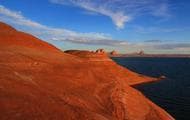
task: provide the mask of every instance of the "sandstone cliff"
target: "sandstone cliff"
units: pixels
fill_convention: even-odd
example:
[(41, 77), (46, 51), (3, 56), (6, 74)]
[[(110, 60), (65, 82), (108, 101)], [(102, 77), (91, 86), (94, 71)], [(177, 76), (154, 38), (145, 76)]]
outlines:
[(63, 53), (63, 52), (51, 45), (36, 38), (29, 34), (18, 31), (11, 27), (3, 23), (0, 23), (0, 120), (19, 120), (23, 119), (32, 120), (91, 120), (171, 120), (173, 119), (169, 114), (146, 98), (141, 93), (130, 86), (131, 85), (151, 81), (156, 79), (137, 74), (120, 66), (115, 63), (104, 54), (99, 54), (86, 51), (72, 51)]

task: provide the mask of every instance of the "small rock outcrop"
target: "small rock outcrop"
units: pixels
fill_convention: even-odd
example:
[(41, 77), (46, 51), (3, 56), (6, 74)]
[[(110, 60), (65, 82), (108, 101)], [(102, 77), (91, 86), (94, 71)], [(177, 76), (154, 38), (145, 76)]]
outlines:
[(94, 52), (100, 54), (105, 54), (106, 53), (104, 49), (98, 49)]
[(115, 50), (114, 50), (110, 52), (110, 55), (118, 55), (118, 52)]

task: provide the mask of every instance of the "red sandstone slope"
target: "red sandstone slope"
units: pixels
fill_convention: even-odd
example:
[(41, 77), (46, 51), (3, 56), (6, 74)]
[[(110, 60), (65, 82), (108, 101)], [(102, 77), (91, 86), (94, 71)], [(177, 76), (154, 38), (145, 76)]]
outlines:
[(79, 57), (84, 60), (86, 64), (87, 64), (93, 68), (94, 74), (99, 74), (96, 76), (101, 76), (106, 78), (105, 74), (110, 76), (111, 78), (118, 79), (122, 80), (127, 81), (128, 84), (131, 85), (143, 83), (150, 82), (157, 80), (159, 79), (149, 77), (139, 74), (133, 72), (123, 67), (118, 65), (109, 58), (106, 53), (97, 53), (92, 51), (92, 52), (87, 51), (73, 50), (67, 50), (69, 51), (65, 51), (65, 53), (71, 54)]
[[(108, 58), (103, 57), (101, 62), (96, 60), (96, 55), (94, 55), (93, 59), (89, 56), (88, 60), (81, 58), (83, 55), (78, 57), (64, 53), (52, 46), (28, 34), (17, 31), (4, 23), (0, 23), (0, 107), (0, 120), (11, 119), (17, 120), (24, 119), (31, 120), (33, 119), (46, 120), (50, 119), (61, 120), (122, 120), (126, 119), (131, 120), (170, 120), (173, 118), (165, 112), (165, 111), (154, 104), (146, 98), (139, 92), (129, 86), (129, 83), (137, 78), (137, 74), (129, 71), (117, 65)], [(149, 77), (142, 77), (138, 76), (138, 79), (144, 79)], [(113, 68), (118, 70), (110, 70)], [(120, 75), (123, 73), (128, 75)], [(109, 66), (112, 66), (109, 70)]]
[(28, 48), (31, 48), (36, 49), (40, 48), (40, 50), (49, 51), (49, 50), (52, 51), (52, 50), (55, 51), (58, 49), (53, 46), (45, 42), (43, 42), (37, 38), (31, 35), (27, 34), (23, 32), (18, 31), (10, 26), (1, 22), (0, 21), (0, 25), (1, 31), (0, 30), (1, 37), (0, 39), (4, 41), (0, 43), (2, 44), (1, 45), (18, 46), (22, 47), (24, 46)]

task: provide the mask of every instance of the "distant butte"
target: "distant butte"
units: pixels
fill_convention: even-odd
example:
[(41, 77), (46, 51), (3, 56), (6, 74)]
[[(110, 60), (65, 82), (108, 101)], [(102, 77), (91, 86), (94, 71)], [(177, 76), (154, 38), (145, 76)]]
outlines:
[(104, 54), (99, 54), (100, 51), (94, 52), (73, 50), (63, 52), (52, 45), (41, 40), (29, 34), (22, 32), (16, 30), (10, 26), (4, 23), (0, 23), (0, 119), (3, 120), (69, 120), (173, 120), (173, 118), (165, 111), (146, 98), (142, 93), (131, 87), (131, 85), (154, 81), (157, 79), (135, 73), (118, 65)]
[(147, 57), (147, 58), (149, 57), (152, 58), (150, 57), (155, 58), (190, 58), (190, 54), (162, 54), (154, 53), (156, 54), (145, 53), (142, 49), (141, 51), (133, 53), (121, 54), (113, 55), (111, 54), (108, 56), (113, 57)]

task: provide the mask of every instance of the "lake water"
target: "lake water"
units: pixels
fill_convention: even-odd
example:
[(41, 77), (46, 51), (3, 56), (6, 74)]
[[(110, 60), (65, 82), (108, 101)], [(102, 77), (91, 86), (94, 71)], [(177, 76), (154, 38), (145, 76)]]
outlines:
[(163, 75), (167, 77), (165, 80), (159, 81), (157, 82), (144, 84), (136, 86), (134, 87), (141, 91), (144, 95), (150, 99), (155, 103), (166, 110), (169, 113), (177, 120), (190, 120), (190, 58), (142, 58), (138, 57), (140, 58), (111, 58), (119, 64), (135, 72), (150, 76), (157, 77), (161, 76)]

